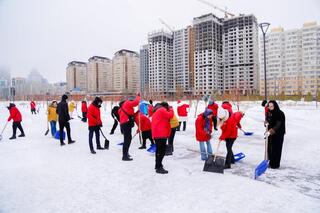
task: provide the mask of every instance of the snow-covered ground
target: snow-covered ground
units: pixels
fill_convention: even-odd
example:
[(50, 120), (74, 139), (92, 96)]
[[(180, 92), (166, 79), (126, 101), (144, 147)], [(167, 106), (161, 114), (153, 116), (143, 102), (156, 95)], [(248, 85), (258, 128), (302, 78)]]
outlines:
[[(279, 170), (268, 170), (257, 180), (252, 180), (254, 168), (262, 161), (264, 156), (263, 122), (264, 112), (259, 102), (240, 102), (240, 109), (247, 113), (242, 121), (243, 129), (254, 132), (254, 136), (245, 136), (241, 133), (234, 146), (234, 153), (244, 152), (247, 157), (222, 174), (202, 172), (203, 164), (198, 153), (187, 150), (189, 149), (198, 150), (198, 144), (195, 140), (194, 117), (195, 103), (192, 105), (186, 132), (177, 132), (175, 140), (175, 151), (173, 156), (165, 156), (163, 164), (170, 174), (164, 175), (156, 174), (154, 170), (154, 155), (139, 149), (139, 137), (134, 138), (129, 152), (134, 160), (130, 162), (121, 161), (121, 146), (115, 145), (123, 140), (118, 128), (115, 135), (109, 135), (113, 122), (110, 115), (111, 103), (107, 103), (102, 109), (103, 117), (103, 130), (111, 142), (109, 150), (97, 151), (96, 156), (89, 153), (87, 124), (82, 123), (75, 114), (71, 122), (72, 136), (77, 143), (60, 147), (59, 142), (49, 136), (44, 136), (46, 129), (46, 117), (44, 108), (40, 107), (40, 114), (31, 115), (27, 103), (16, 103), (23, 115), (23, 124), (27, 137), (9, 141), (12, 132), (11, 125), (4, 131), (0, 147), (0, 212), (128, 212), (291, 212), (320, 212), (320, 171), (319, 167), (320, 157), (320, 107), (316, 110), (314, 103), (294, 102), (282, 102), (281, 106), (286, 115), (287, 132), (284, 143), (281, 167)], [(7, 103), (0, 102), (0, 128), (2, 128), (8, 116)], [(212, 144), (215, 149), (219, 132), (216, 132)], [(199, 102), (198, 113), (204, 109), (204, 103)], [(220, 151), (226, 152), (224, 143)]]

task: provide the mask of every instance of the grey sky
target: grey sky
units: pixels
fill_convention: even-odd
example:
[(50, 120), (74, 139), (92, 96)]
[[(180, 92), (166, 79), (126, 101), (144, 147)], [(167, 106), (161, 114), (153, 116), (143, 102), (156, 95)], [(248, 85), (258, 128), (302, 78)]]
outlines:
[[(201, 15), (212, 12), (223, 18), (223, 14), (195, 0), (70, 0), (0, 0), (0, 68), (6, 68), (11, 71), (12, 76), (18, 76), (25, 77), (33, 68), (38, 70), (50, 82), (65, 81), (65, 70), (67, 63), (73, 60), (77, 60), (86, 62), (88, 58), (94, 55), (105, 56), (111, 58), (116, 51), (124, 48), (132, 50), (139, 51), (140, 46), (147, 42), (147, 33), (164, 27), (158, 20), (159, 16), (177, 30), (192, 23), (192, 18)], [(282, 26), (288, 29), (301, 27), (305, 21), (317, 21), (320, 25), (320, 0), (207, 0), (223, 8), (227, 7), (230, 12), (235, 13), (255, 14), (259, 22), (266, 21), (270, 22), (272, 27)]]

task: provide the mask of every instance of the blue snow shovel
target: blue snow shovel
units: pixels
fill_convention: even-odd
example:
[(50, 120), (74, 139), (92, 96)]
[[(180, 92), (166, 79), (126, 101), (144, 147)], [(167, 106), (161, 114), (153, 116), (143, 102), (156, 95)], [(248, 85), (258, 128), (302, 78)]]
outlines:
[(268, 154), (267, 146), (268, 140), (268, 136), (266, 136), (265, 141), (265, 159), (256, 167), (255, 172), (254, 179), (256, 179), (266, 171), (269, 165)]
[(240, 129), (244, 134), (245, 136), (249, 136), (253, 135), (253, 132), (247, 132), (241, 129)]
[(241, 152), (236, 154), (235, 153), (234, 158), (235, 162), (237, 162), (244, 158), (245, 158), (245, 154)]
[(156, 146), (154, 143), (153, 145), (149, 145), (151, 146), (146, 150), (151, 153), (155, 153), (156, 151)]
[(118, 145), (122, 146), (124, 143), (125, 142), (121, 142), (116, 145)]
[[(58, 130), (55, 134), (55, 139), (60, 140), (60, 131)], [(62, 136), (63, 140), (65, 140), (65, 134), (66, 134), (64, 130)]]

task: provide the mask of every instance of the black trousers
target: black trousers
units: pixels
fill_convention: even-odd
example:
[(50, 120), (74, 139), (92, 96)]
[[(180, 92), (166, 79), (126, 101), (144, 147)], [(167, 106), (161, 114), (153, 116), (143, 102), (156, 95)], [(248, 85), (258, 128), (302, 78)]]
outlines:
[(101, 147), (100, 140), (100, 127), (96, 126), (94, 127), (89, 127), (89, 145), (90, 151), (93, 151), (94, 150), (93, 145), (93, 134), (95, 134), (97, 148), (100, 148)]
[(213, 123), (214, 129), (217, 129), (217, 117), (215, 116), (214, 115), (212, 121), (213, 119)]
[(121, 126), (124, 138), (124, 142), (122, 152), (123, 150), (123, 157), (129, 157), (129, 150), (132, 138), (132, 126), (128, 123), (130, 122), (127, 122), (121, 125)]
[(236, 138), (227, 138), (225, 139), (226, 143), (227, 152), (225, 164), (226, 166), (230, 166), (232, 162), (233, 163), (235, 162), (234, 159), (234, 155), (232, 149), (232, 147)]
[[(187, 130), (186, 129), (186, 121), (183, 121), (183, 131)], [(179, 126), (177, 127), (177, 131), (180, 131), (180, 127), (182, 122), (179, 122)]]
[(82, 112), (82, 120), (83, 122), (87, 122), (87, 112)]
[(17, 128), (19, 129), (22, 135), (24, 135), (24, 131), (21, 125), (21, 122), (13, 122), (12, 126), (13, 130), (13, 136), (16, 136), (16, 132)]
[(114, 118), (114, 123), (110, 133), (113, 134), (118, 125), (118, 121), (115, 119)]
[(31, 109), (31, 113), (34, 114), (36, 114), (36, 109)]
[(168, 140), (168, 144), (171, 145), (173, 145), (173, 143), (176, 131), (176, 128), (171, 128), (171, 131), (170, 136)]
[(162, 161), (165, 155), (166, 149), (166, 144), (167, 138), (157, 138), (159, 139), (155, 139), (156, 147), (156, 152), (155, 159), (156, 157), (155, 162), (156, 162), (155, 166), (155, 169), (163, 168), (163, 166)]
[(70, 124), (67, 120), (67, 122), (59, 121), (59, 125), (60, 137), (60, 143), (63, 143), (63, 129), (66, 128), (68, 140), (68, 142), (72, 141), (71, 136)]
[(284, 136), (283, 134), (273, 134), (275, 135), (270, 135), (268, 138), (268, 152), (269, 164), (271, 168), (279, 168), (281, 159), (282, 151)]
[(148, 138), (149, 139), (152, 145), (153, 143), (154, 145), (154, 142), (152, 138), (151, 130), (147, 130), (149, 131), (143, 131), (141, 132), (142, 136), (142, 141), (143, 139), (142, 146), (146, 146), (146, 142)]

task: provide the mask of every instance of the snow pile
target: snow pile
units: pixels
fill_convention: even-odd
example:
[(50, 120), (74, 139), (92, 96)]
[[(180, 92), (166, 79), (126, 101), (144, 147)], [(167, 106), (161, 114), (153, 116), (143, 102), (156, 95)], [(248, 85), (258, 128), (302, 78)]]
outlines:
[[(108, 136), (113, 122), (110, 115), (111, 103), (107, 103), (102, 109), (103, 117), (103, 130), (110, 141), (110, 150), (103, 150), (94, 155), (89, 153), (87, 124), (82, 123), (75, 113), (71, 122), (72, 136), (77, 143), (60, 147), (59, 142), (49, 136), (44, 136), (47, 127), (44, 107), (41, 106), (39, 115), (31, 115), (28, 104), (22, 103), (17, 104), (23, 115), (23, 125), (27, 137), (9, 141), (12, 132), (10, 124), (4, 132), (0, 147), (0, 212), (239, 212), (320, 212), (320, 170), (318, 166), (320, 149), (319, 143), (320, 109), (315, 109), (314, 105), (281, 102), (282, 110), (286, 113), (287, 125), (287, 132), (284, 143), (281, 170), (269, 170), (257, 181), (252, 179), (254, 169), (264, 158), (263, 121), (264, 112), (259, 102), (240, 102), (240, 110), (247, 112), (241, 123), (244, 130), (254, 132), (254, 136), (245, 136), (240, 132), (234, 147), (234, 153), (244, 152), (247, 157), (222, 174), (202, 172), (203, 164), (198, 154), (187, 149), (199, 150), (194, 134), (194, 113), (196, 102), (192, 102), (186, 132), (176, 132), (174, 156), (166, 156), (163, 163), (169, 174), (165, 175), (156, 174), (154, 170), (154, 156), (144, 150), (139, 150), (139, 138), (135, 137), (129, 150), (134, 160), (130, 162), (121, 162), (121, 146), (115, 145), (123, 140), (119, 128), (113, 136)], [(0, 128), (2, 128), (9, 112), (5, 107), (8, 103), (1, 102), (0, 107)], [(212, 144), (215, 151), (220, 132), (216, 132)], [(198, 113), (204, 110), (204, 102), (199, 102)], [(221, 151), (226, 151), (223, 143)]]

